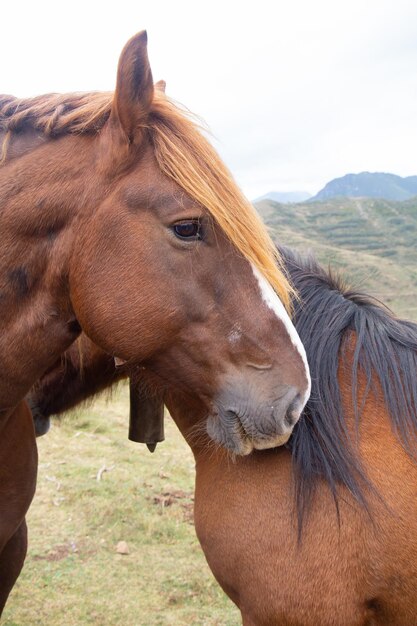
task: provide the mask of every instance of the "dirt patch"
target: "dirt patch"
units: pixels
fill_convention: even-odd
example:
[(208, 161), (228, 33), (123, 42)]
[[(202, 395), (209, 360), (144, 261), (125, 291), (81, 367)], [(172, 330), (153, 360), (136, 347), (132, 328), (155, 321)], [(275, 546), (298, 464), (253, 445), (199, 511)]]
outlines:
[(84, 555), (93, 553), (92, 549), (87, 550), (84, 542), (69, 542), (64, 544), (59, 544), (53, 547), (44, 554), (36, 554), (32, 556), (33, 560), (40, 561), (56, 562), (64, 559), (72, 555), (77, 554)]
[(154, 504), (163, 508), (170, 507), (173, 505), (178, 505), (184, 510), (184, 520), (190, 523), (194, 523), (194, 496), (193, 492), (188, 492), (181, 490), (167, 490), (161, 493), (153, 495), (152, 500)]
[(33, 556), (33, 560), (44, 560), (50, 562), (54, 562), (59, 561), (78, 551), (73, 550), (70, 544), (63, 544), (53, 547), (48, 553), (44, 554), (38, 554)]

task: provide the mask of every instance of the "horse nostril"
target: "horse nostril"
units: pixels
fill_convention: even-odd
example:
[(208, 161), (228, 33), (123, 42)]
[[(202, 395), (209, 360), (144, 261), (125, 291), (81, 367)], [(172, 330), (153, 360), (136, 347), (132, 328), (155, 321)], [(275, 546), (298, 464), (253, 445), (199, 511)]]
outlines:
[(238, 419), (238, 412), (235, 408), (232, 408), (224, 410), (223, 415), (224, 419), (225, 419), (228, 421), (233, 421), (237, 419)]
[(288, 425), (293, 427), (298, 420), (300, 416), (301, 410), (301, 397), (299, 393), (292, 401), (286, 412), (285, 420)]

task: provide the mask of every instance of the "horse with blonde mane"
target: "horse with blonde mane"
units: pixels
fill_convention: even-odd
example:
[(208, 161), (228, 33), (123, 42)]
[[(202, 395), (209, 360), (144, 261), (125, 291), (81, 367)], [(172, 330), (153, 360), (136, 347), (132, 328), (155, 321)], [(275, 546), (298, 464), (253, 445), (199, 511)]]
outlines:
[[(287, 446), (272, 450), (254, 451), (251, 455), (231, 460), (226, 451), (213, 447), (203, 429), (196, 431), (195, 424), (204, 423), (205, 411), (190, 395), (166, 392), (163, 397), (173, 417), (193, 451), (196, 462), (195, 527), (209, 565), (221, 586), (241, 610), (244, 626), (415, 626), (417, 611), (417, 324), (397, 319), (377, 301), (346, 286), (340, 278), (324, 271), (312, 258), (303, 259), (289, 250), (281, 251), (290, 276), (301, 297), (295, 307), (295, 323), (306, 348), (312, 375), (312, 394)], [(101, 371), (119, 379), (121, 373), (108, 356), (90, 344), (82, 378), (74, 346), (67, 355), (71, 377), (58, 363), (32, 392), (31, 399), (40, 423), (98, 389), (99, 379), (108, 384)]]
[(305, 352), (288, 315), (292, 292), (267, 231), (232, 179), (227, 169), (193, 122), (154, 86), (147, 54), (147, 35), (142, 31), (128, 42), (120, 57), (115, 92), (40, 96), (23, 100), (8, 96), (0, 96), (0, 361), (0, 610), (22, 565), (25, 552), (24, 517), (32, 499), (36, 483), (37, 457), (32, 420), (24, 399), (30, 389), (82, 332), (108, 353), (131, 365), (139, 365), (163, 380), (166, 388), (186, 390), (207, 408), (207, 428), (213, 440), (239, 455), (286, 443), (308, 397), (310, 385)]

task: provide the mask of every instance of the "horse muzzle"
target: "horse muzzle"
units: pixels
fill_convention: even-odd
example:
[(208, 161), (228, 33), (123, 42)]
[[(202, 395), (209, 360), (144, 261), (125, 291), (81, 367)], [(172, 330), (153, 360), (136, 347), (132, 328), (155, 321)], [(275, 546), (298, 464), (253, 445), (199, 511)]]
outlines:
[(215, 407), (207, 422), (207, 432), (214, 441), (238, 455), (247, 455), (254, 449), (261, 450), (280, 446), (285, 444), (291, 436), (294, 426), (302, 414), (304, 404), (298, 389), (292, 386), (282, 386), (279, 390), (279, 395), (270, 401), (260, 403), (256, 393), (243, 394), (243, 389), (231, 390), (219, 397)]

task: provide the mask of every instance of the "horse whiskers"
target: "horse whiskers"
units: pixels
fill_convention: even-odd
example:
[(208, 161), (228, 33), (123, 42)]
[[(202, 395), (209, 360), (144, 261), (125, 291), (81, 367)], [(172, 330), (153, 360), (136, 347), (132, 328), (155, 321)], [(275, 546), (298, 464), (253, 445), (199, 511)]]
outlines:
[(210, 438), (207, 432), (206, 425), (206, 420), (202, 419), (197, 422), (187, 433), (187, 437), (192, 448), (197, 447), (202, 450), (206, 450), (204, 451), (211, 454), (211, 458), (221, 450), (227, 451), (217, 442)]
[(187, 437), (190, 442), (190, 445), (198, 445), (213, 441), (209, 437), (207, 433), (206, 426), (206, 420), (202, 419), (195, 423), (189, 430), (187, 434)]
[(218, 457), (225, 458), (234, 463), (236, 459), (236, 454), (232, 451), (225, 448), (218, 442), (212, 439), (208, 434), (206, 428), (206, 421), (201, 418), (187, 433), (187, 438), (192, 449), (199, 449), (200, 453), (210, 460), (212, 460)]

